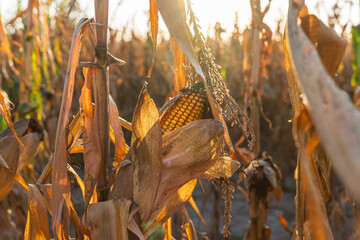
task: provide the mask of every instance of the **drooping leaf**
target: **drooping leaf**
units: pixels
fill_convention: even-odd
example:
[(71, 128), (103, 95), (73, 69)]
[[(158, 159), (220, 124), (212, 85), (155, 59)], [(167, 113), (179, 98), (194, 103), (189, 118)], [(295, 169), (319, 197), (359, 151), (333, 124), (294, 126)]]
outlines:
[(235, 153), (233, 145), (229, 134), (227, 125), (222, 115), (220, 110), (215, 101), (208, 87), (206, 85), (206, 91), (209, 102), (213, 116), (215, 120), (220, 120), (222, 123), (225, 129), (225, 134), (224, 139), (225, 137), (225, 142), (227, 145), (229, 149), (230, 153), (230, 157), (234, 160), (236, 160), (237, 159)]
[(125, 155), (127, 152), (127, 148), (124, 137), (121, 124), (119, 120), (119, 113), (115, 102), (111, 96), (110, 94), (109, 98), (110, 108), (110, 123), (114, 133), (115, 137), (115, 152), (114, 161), (118, 162), (119, 163), (123, 160)]
[(174, 91), (173, 95), (177, 95), (180, 91), (182, 89), (186, 86), (185, 65), (186, 61), (185, 56), (183, 52), (173, 37), (172, 40), (172, 49), (174, 60), (174, 72), (175, 78)]
[(328, 27), (320, 20), (314, 15), (307, 15), (301, 17), (301, 26), (304, 32), (316, 48), (321, 60), (323, 65), (327, 71), (330, 76), (334, 76), (338, 69), (338, 67), (341, 61), (346, 48), (346, 40), (342, 38), (332, 29)]
[[(333, 163), (336, 171), (344, 182), (354, 194), (358, 196), (360, 192), (360, 187), (357, 183), (360, 169), (360, 164), (357, 160), (360, 153), (360, 148), (357, 146), (360, 138), (360, 116), (358, 111), (348, 99), (344, 92), (338, 89), (324, 67), (316, 50), (308, 38), (302, 30), (297, 24), (297, 17), (300, 10), (298, 3), (290, 2), (289, 9), (287, 29), (285, 37), (285, 43), (287, 66), (287, 71), (291, 71), (290, 75), (295, 81), (291, 83), (298, 86), (304, 93), (308, 102), (310, 114), (316, 130), (320, 137), (324, 149), (327, 156)], [(300, 98), (299, 94), (293, 98)]]
[(210, 230), (211, 229), (206, 222), (199, 209), (197, 206), (196, 202), (194, 201), (193, 197), (191, 197), (188, 202), (189, 202), (192, 207), (197, 214), (199, 218), (200, 218), (202, 222), (207, 228), (208, 229)]
[(23, 146), (23, 144), (19, 138), (16, 133), (13, 125), (11, 119), (10, 109), (10, 105), (12, 104), (7, 95), (6, 92), (1, 89), (0, 90), (0, 112), (1, 114), (4, 118), (7, 124), (13, 133), (15, 137), (18, 141), (21, 146)]
[(33, 119), (22, 119), (15, 122), (14, 125), (14, 130), (17, 135), (21, 137), (21, 141), (23, 142), (23, 146), (21, 147), (10, 129), (11, 128), (7, 128), (0, 133), (0, 154), (3, 160), (0, 166), (0, 170), (2, 178), (0, 178), (0, 199), (3, 199), (11, 190), (13, 186), (13, 180), (17, 181), (24, 189), (27, 189), (27, 185), (24, 180), (21, 176), (17, 174), (20, 170), (28, 164), (33, 159), (37, 152), (42, 139), (42, 129), (37, 122)]
[(230, 178), (240, 167), (240, 163), (231, 159), (230, 157), (223, 156), (218, 159), (212, 167), (207, 170), (204, 174), (204, 177), (211, 178), (223, 177), (224, 178)]
[[(325, 205), (320, 190), (320, 180), (311, 160), (311, 152), (313, 151), (307, 149), (310, 143), (315, 142), (310, 139), (308, 143), (306, 141), (306, 134), (311, 126), (311, 120), (309, 114), (305, 109), (296, 115), (294, 124), (297, 138), (297, 142), (299, 146), (299, 150), (301, 158), (301, 170), (302, 174), (301, 177), (303, 180), (305, 194), (306, 204), (306, 211), (308, 215), (308, 219), (311, 230), (311, 234), (314, 239), (333, 239), (330, 227), (328, 222)], [(311, 148), (315, 149), (315, 146)], [(305, 224), (306, 227), (306, 221)]]
[(159, 118), (159, 114), (155, 104), (148, 94), (145, 85), (142, 90), (133, 116), (132, 123), (133, 132), (132, 130), (131, 159), (134, 164), (134, 186), (134, 201), (140, 205), (140, 216), (143, 221), (147, 221), (148, 218), (153, 208), (160, 181), (160, 177), (162, 149), (161, 145), (162, 143), (161, 128)]
[(180, 128), (174, 130), (164, 135), (163, 137), (162, 152), (163, 150), (162, 162), (161, 181), (152, 215), (149, 220), (154, 220), (158, 215), (171, 196), (182, 186), (189, 181), (202, 176), (204, 172), (214, 165), (221, 153), (220, 149), (223, 143), (224, 137), (224, 128), (220, 121), (210, 120), (206, 120), (192, 121), (188, 124)]
[(185, 204), (191, 198), (192, 194), (197, 182), (197, 179), (193, 179), (185, 184), (178, 190), (176, 192), (169, 200), (165, 207), (162, 209), (161, 213), (157, 216), (156, 221), (157, 222), (161, 223), (165, 221), (169, 217), (173, 214), (179, 209), (179, 207)]
[[(186, 84), (186, 76), (185, 70), (186, 60), (185, 55), (176, 41), (172, 36), (171, 40), (172, 44), (172, 49), (174, 61), (174, 72), (175, 80), (173, 96), (179, 94), (180, 90), (184, 88), (185, 88)], [(186, 13), (185, 9), (184, 0), (178, 0), (179, 5), (182, 13), (183, 18), (186, 20)]]
[[(7, 195), (12, 189), (14, 184), (13, 179), (13, 175), (15, 171), (11, 169), (4, 158), (0, 152), (0, 173), (2, 177), (1, 176), (0, 183), (1, 184), (0, 191), (0, 200), (4, 199)], [(14, 165), (14, 162), (17, 166), (17, 164), (18, 156), (13, 157), (7, 161), (11, 161), (10, 164)], [(13, 151), (14, 156), (16, 153), (18, 154), (18, 151)], [(4, 143), (3, 139), (0, 143)], [(12, 137), (13, 141), (17, 141), (13, 138)]]
[[(75, 72), (78, 65), (78, 62), (82, 39), (82, 30), (92, 21), (84, 18), (79, 21), (79, 22), (75, 28), (70, 52), (69, 61), (64, 87), (64, 93), (62, 99), (56, 135), (54, 155), (52, 179), (52, 189), (53, 193), (52, 204), (53, 213), (52, 218), (52, 228), (56, 238), (60, 239), (68, 233), (70, 198), (70, 187), (67, 175), (67, 153), (66, 155), (67, 147), (67, 141), (65, 131), (72, 100), (75, 77)], [(66, 226), (60, 226), (62, 221)], [(64, 234), (59, 230), (64, 229)]]
[(84, 161), (85, 165), (84, 170), (85, 197), (85, 210), (88, 205), (93, 194), (94, 187), (95, 181), (98, 176), (101, 162), (101, 158), (100, 141), (98, 134), (98, 126), (95, 120), (95, 116), (91, 95), (93, 87), (93, 81), (95, 77), (95, 67), (89, 67), (85, 78), (85, 82), (82, 91), (81, 100), (83, 108), (84, 122), (84, 126), (82, 132), (83, 136), (84, 154)]
[(183, 17), (181, 9), (179, 5), (178, 0), (157, 0), (159, 10), (164, 21), (169, 31), (172, 36), (176, 41), (182, 50), (185, 55), (186, 55), (198, 74), (205, 80), (205, 77), (197, 58), (195, 52), (185, 21)]

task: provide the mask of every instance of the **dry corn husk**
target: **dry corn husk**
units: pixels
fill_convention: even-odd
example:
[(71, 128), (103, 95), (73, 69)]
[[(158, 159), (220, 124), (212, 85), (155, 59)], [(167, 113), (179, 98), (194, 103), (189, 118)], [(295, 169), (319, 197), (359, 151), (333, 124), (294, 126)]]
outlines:
[(14, 127), (17, 135), (20, 136), (21, 142), (25, 146), (21, 147), (18, 141), (14, 136), (11, 129), (7, 128), (0, 133), (0, 176), (2, 176), (0, 179), (0, 200), (2, 200), (11, 190), (13, 186), (13, 180), (19, 178), (17, 174), (20, 170), (26, 166), (35, 156), (38, 150), (41, 140), (42, 142), (43, 134), (42, 129), (38, 123), (33, 119), (22, 119), (14, 123)]
[[(196, 179), (200, 177), (215, 177), (220, 176), (229, 177), (239, 168), (239, 164), (226, 157), (222, 157), (222, 148), (224, 141), (224, 127), (221, 121), (209, 119), (192, 121), (186, 125), (166, 133), (162, 137), (159, 119), (159, 115), (155, 105), (144, 87), (141, 93), (134, 115), (132, 124), (133, 130), (132, 146), (123, 163), (117, 173), (109, 198), (113, 200), (128, 199), (138, 204), (140, 208), (139, 215), (142, 223), (146, 223), (145, 237), (149, 236), (159, 225), (155, 222), (164, 222), (171, 214), (188, 200), (196, 183)], [(162, 216), (158, 214), (164, 209)], [(146, 179), (139, 176), (147, 176)]]

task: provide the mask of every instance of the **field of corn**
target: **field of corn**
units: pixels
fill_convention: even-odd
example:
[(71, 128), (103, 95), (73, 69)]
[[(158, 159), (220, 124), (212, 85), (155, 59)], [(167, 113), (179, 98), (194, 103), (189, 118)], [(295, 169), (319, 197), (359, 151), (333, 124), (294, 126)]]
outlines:
[[(84, 15), (77, 1), (26, 0), (27, 8), (20, 8), (20, 1), (13, 1), (19, 6), (16, 15), (6, 21), (0, 17), (0, 239), (115, 239), (119, 240), (152, 239), (242, 239), (247, 240), (291, 239), (296, 240), (360, 239), (360, 25), (350, 23), (351, 16), (342, 16), (342, 9), (359, 7), (360, 3), (354, 0), (337, 0), (328, 14), (327, 23), (308, 11), (305, 0), (290, 0), (287, 12), (275, 30), (264, 21), (273, 1), (248, 0), (252, 17), (246, 28), (240, 27), (236, 16), (226, 39), (220, 23), (215, 24), (212, 35), (205, 36), (196, 13), (207, 10), (194, 8), (190, 0), (154, 0), (144, 1), (148, 6), (148, 33), (143, 35), (130, 28), (116, 29), (109, 28), (109, 0), (88, 1), (95, 6), (94, 19)], [(160, 15), (169, 34), (158, 34)]]

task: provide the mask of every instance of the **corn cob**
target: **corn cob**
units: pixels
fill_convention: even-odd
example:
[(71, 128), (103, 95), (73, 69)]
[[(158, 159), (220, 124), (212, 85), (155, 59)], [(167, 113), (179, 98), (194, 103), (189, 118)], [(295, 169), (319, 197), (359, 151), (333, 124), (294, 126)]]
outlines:
[(163, 113), (160, 118), (160, 122), (162, 130), (162, 134), (166, 133), (181, 127), (187, 124), (191, 121), (195, 120), (199, 120), (203, 118), (208, 106), (207, 102), (206, 93), (198, 90), (190, 89), (184, 89), (179, 95), (175, 97), (173, 102), (171, 104)]

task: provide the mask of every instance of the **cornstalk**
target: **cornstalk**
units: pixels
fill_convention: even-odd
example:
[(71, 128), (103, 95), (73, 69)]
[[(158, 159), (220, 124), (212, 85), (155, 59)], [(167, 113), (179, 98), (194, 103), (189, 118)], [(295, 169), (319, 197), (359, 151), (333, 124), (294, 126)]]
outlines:
[(259, 35), (261, 30), (262, 24), (262, 15), (261, 11), (260, 0), (250, 0), (250, 2), (252, 13), (252, 49), (253, 53), (252, 58), (251, 81), (252, 79), (251, 92), (251, 121), (253, 125), (254, 132), (256, 140), (254, 146), (253, 151), (256, 157), (260, 152), (260, 135), (259, 114), (260, 110), (258, 98), (259, 82), (260, 58), (260, 40)]
[[(260, 85), (259, 81), (260, 65), (260, 40), (259, 36), (262, 26), (262, 15), (260, 3), (260, 0), (250, 0), (251, 9), (252, 13), (252, 54), (251, 83), (251, 116), (250, 116), (255, 136), (255, 141), (253, 151), (256, 157), (260, 154), (260, 124), (259, 117), (260, 109), (258, 97), (258, 92)], [(266, 213), (265, 209), (263, 205), (256, 194), (254, 188), (249, 194), (249, 212), (254, 214), (250, 214), (250, 240), (259, 240), (264, 239), (263, 233), (263, 229), (266, 221)]]
[(98, 131), (101, 148), (101, 164), (97, 181), (97, 186), (99, 201), (103, 201), (107, 199), (108, 187), (108, 181), (107, 166), (108, 160), (110, 139), (109, 136), (110, 125), (109, 118), (109, 83), (107, 61), (107, 37), (108, 15), (108, 0), (94, 0), (95, 8), (96, 32), (97, 39), (95, 48), (97, 63), (97, 67), (95, 73), (95, 99), (97, 99), (98, 106), (95, 107), (95, 117), (99, 121), (97, 121), (99, 132)]
[(33, 31), (33, 5), (32, 0), (28, 0), (27, 19), (27, 24), (25, 42), (24, 44), (25, 48), (25, 52), (23, 64), (23, 72), (22, 76), (20, 80), (19, 89), (19, 99), (20, 105), (29, 101), (29, 88), (30, 84), (31, 68), (31, 55), (32, 51)]

